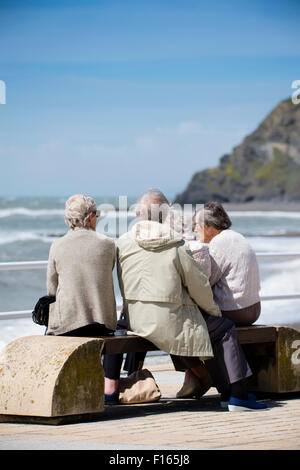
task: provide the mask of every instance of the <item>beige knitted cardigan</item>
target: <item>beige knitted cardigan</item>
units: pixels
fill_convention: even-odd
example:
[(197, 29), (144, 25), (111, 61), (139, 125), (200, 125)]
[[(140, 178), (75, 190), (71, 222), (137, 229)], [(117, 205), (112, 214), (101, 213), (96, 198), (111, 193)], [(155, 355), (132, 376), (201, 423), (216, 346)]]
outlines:
[(94, 322), (103, 324), (110, 329), (115, 329), (117, 317), (112, 273), (115, 261), (115, 244), (111, 239), (90, 229), (80, 228), (75, 228), (53, 243), (50, 250), (47, 273), (47, 287), (48, 295), (56, 295), (56, 302), (50, 305), (48, 335), (59, 335)]

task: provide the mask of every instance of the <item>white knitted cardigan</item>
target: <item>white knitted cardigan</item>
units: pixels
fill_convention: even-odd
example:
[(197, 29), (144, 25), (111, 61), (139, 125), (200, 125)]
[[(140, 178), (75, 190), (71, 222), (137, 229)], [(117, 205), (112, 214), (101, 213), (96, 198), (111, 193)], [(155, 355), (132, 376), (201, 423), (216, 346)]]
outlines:
[(258, 265), (256, 255), (245, 237), (233, 230), (227, 229), (215, 236), (208, 245), (195, 241), (188, 242), (189, 247), (195, 260), (199, 263), (202, 269), (209, 279), (214, 293), (214, 299), (220, 309), (226, 311), (231, 310), (235, 310), (247, 307), (259, 302), (260, 281)]

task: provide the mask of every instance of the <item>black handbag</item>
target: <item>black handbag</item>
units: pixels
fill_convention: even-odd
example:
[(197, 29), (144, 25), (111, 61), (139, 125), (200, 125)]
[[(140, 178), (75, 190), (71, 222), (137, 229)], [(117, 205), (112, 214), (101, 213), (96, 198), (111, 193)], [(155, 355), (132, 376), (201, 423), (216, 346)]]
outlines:
[(46, 326), (48, 326), (49, 312), (49, 305), (57, 300), (55, 296), (48, 296), (48, 295), (40, 298), (35, 306), (35, 307), (32, 313), (32, 318), (33, 322), (39, 325)]

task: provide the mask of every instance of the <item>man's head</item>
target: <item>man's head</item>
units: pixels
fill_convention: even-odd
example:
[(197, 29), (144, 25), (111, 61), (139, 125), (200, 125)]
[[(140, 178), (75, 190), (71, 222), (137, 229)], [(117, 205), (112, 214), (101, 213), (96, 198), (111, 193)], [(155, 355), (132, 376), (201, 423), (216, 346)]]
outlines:
[(149, 189), (142, 195), (138, 201), (136, 211), (136, 216), (143, 220), (148, 220), (155, 221), (160, 223), (164, 222), (168, 214), (170, 205), (169, 202), (165, 196), (160, 190), (156, 189)]

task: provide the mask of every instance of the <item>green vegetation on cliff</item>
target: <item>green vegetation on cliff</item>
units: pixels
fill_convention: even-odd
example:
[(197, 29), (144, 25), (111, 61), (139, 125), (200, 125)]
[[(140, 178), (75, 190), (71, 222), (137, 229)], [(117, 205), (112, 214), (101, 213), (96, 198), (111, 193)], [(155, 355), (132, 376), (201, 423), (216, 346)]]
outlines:
[(176, 197), (176, 203), (201, 203), (211, 200), (218, 200), (224, 202), (270, 201), (279, 202), (300, 201), (300, 105), (294, 105), (289, 98), (277, 105), (253, 133), (245, 138), (239, 146), (235, 147), (232, 153), (222, 157), (218, 166), (213, 168), (200, 171), (195, 174), (184, 192)]

